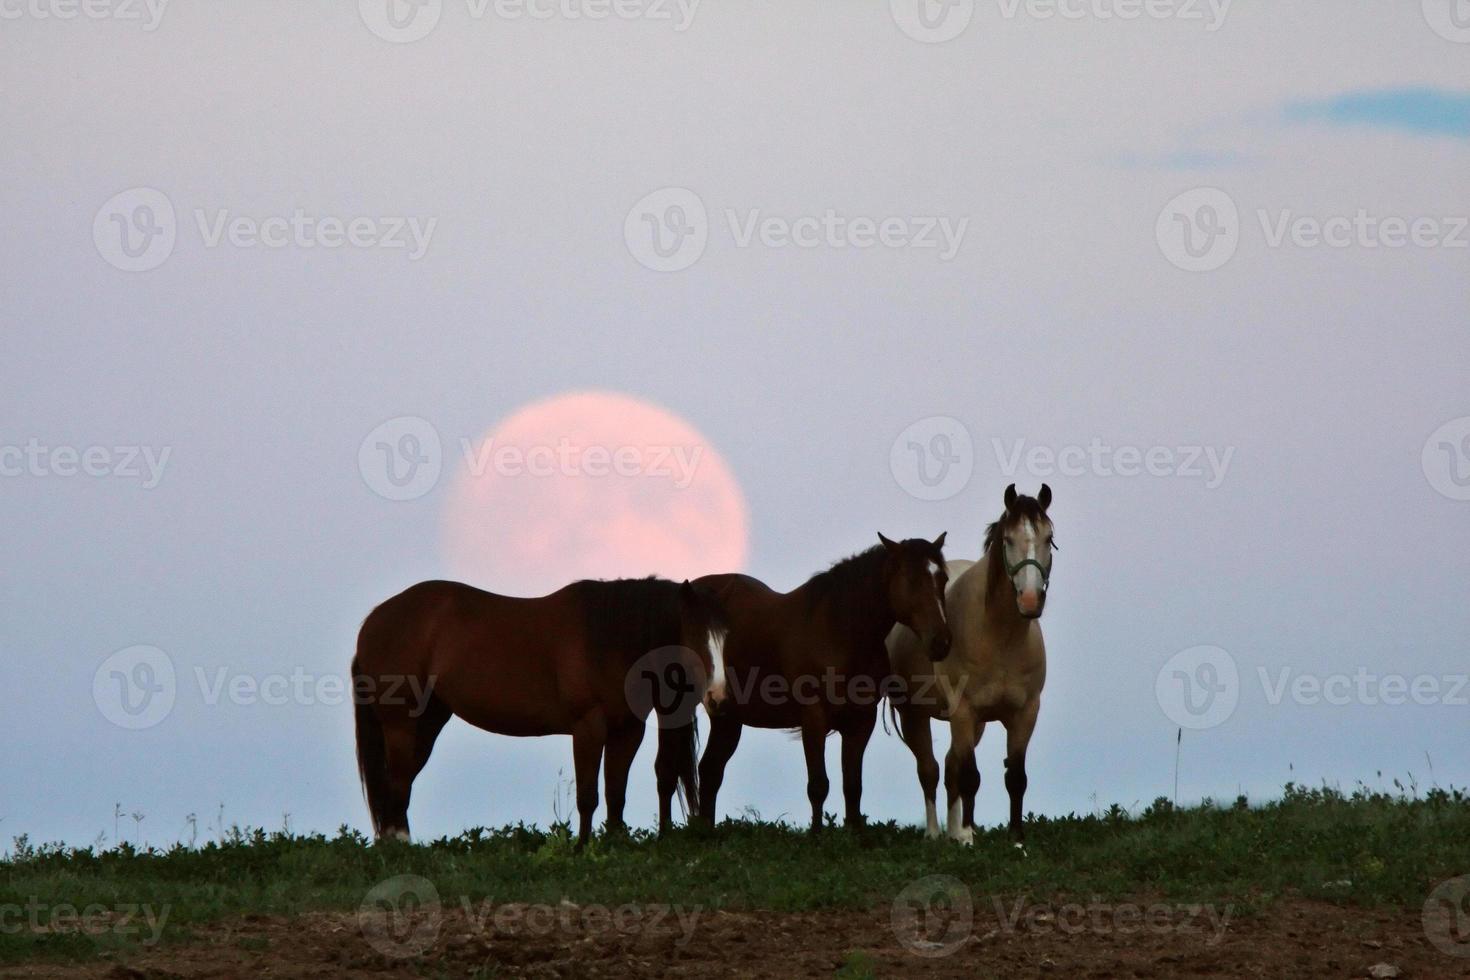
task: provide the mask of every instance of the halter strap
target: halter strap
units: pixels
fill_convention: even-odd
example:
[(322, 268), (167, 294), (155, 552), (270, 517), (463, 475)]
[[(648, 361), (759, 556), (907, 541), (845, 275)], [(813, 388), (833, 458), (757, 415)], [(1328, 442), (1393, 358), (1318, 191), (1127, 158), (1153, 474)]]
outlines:
[(1036, 567), (1042, 578), (1043, 588), (1049, 584), (1050, 569), (1043, 566), (1038, 560), (1031, 558), (1025, 558), (1012, 565), (1007, 561), (1003, 541), (999, 545), (1003, 567), (1006, 569), (1008, 576), (1013, 577), (1024, 568), (1029, 565)]

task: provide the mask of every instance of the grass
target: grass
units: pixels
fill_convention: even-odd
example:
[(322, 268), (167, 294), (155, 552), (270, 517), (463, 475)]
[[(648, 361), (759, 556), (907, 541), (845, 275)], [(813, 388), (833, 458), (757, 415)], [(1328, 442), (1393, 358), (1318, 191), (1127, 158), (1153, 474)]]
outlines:
[[(15, 842), (11, 856), (0, 863), (0, 964), (37, 958), (84, 959), (138, 945), (156, 932), (164, 943), (188, 941), (194, 928), (242, 915), (294, 915), (309, 911), (357, 909), (372, 885), (398, 874), (416, 874), (431, 880), (445, 901), (616, 904), (657, 902), (691, 907), (787, 910), (882, 907), (908, 884), (926, 875), (953, 875), (979, 895), (1027, 895), (1033, 902), (1149, 895), (1189, 902), (1232, 902), (1241, 915), (1266, 909), (1277, 896), (1296, 895), (1352, 904), (1419, 908), (1434, 883), (1470, 871), (1470, 799), (1461, 790), (1431, 790), (1425, 797), (1288, 785), (1282, 799), (1258, 806), (1237, 803), (1176, 810), (1163, 798), (1136, 815), (1116, 806), (1094, 815), (1028, 819), (1025, 854), (998, 828), (978, 833), (972, 849), (925, 839), (918, 828), (876, 823), (854, 833), (836, 827), (814, 839), (794, 826), (746, 820), (726, 821), (714, 835), (682, 829), (661, 840), (640, 831), (625, 839), (598, 838), (582, 855), (574, 854), (566, 827), (481, 829), (420, 845), (373, 845), (345, 827), (334, 837), (237, 830), (202, 847), (137, 851), (126, 845), (107, 851)], [(76, 928), (88, 905), (101, 910), (98, 930)], [(850, 976), (865, 976), (869, 965), (857, 957), (844, 966)], [(134, 930), (118, 927), (127, 911)]]

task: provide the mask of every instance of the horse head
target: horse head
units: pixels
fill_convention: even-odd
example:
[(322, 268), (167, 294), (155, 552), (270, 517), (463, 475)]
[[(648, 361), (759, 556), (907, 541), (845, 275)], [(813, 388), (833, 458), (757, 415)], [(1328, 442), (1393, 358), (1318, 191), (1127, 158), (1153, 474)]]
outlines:
[(945, 592), (948, 580), (942, 548), (947, 534), (941, 533), (933, 542), (918, 538), (894, 542), (879, 532), (879, 538), (886, 551), (885, 578), (890, 604), (898, 622), (911, 629), (926, 641), (926, 649), (931, 661), (942, 661), (948, 654), (952, 644), (952, 636), (946, 615)]

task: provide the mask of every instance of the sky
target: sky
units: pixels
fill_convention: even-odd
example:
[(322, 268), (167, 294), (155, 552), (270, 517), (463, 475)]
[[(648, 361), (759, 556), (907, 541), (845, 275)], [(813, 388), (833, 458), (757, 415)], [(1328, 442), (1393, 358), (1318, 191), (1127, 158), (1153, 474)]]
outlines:
[[(531, 594), (562, 575), (744, 570), (783, 590), (877, 538), (947, 534), (950, 557), (975, 558), (1007, 484), (1052, 486), (1058, 551), (1044, 620), (1050, 673), (1029, 761), (1028, 809), (1059, 815), (1173, 795), (1178, 732), (1180, 801), (1278, 795), (1284, 783), (1470, 784), (1465, 555), (1470, 548), (1470, 73), (1470, 27), (1450, 0), (1385, 4), (967, 0), (721, 5), (661, 0), (262, 2), (0, 0), (0, 571), (0, 657), (9, 696), (0, 718), (0, 839), (170, 843), (231, 823), (321, 831), (368, 826), (355, 771), (350, 707), (333, 695), (367, 611), (414, 581), (448, 576), (508, 594)], [(418, 837), (568, 814), (569, 740), (502, 738), (452, 723), (416, 786), (411, 818)], [(553, 475), (470, 469), (461, 447), (580, 432), (614, 447), (664, 442), (704, 453), (692, 477)], [(783, 732), (748, 731), (726, 775), (721, 810), (804, 819), (801, 749)], [(911, 755), (881, 733), (868, 751), (864, 808), (873, 819), (923, 820)], [(981, 741), (980, 822), (1004, 820), (1000, 731)], [(628, 817), (647, 826), (654, 814), (651, 737), (635, 763)], [(378, 446), (408, 467), (388, 480)]]

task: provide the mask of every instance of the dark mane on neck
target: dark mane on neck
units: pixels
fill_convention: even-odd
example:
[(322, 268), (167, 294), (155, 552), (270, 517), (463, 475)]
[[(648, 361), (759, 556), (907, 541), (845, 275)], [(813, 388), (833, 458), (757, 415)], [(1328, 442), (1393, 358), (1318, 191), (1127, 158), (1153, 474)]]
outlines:
[(655, 577), (641, 579), (583, 580), (573, 584), (582, 609), (587, 642), (594, 653), (624, 657), (631, 660), (659, 647), (680, 644), (682, 637), (682, 609), (678, 583)]
[(811, 607), (825, 602), (842, 618), (853, 622), (873, 615), (874, 593), (882, 591), (885, 548), (881, 543), (866, 550), (835, 562), (827, 569), (812, 576), (802, 588)]

